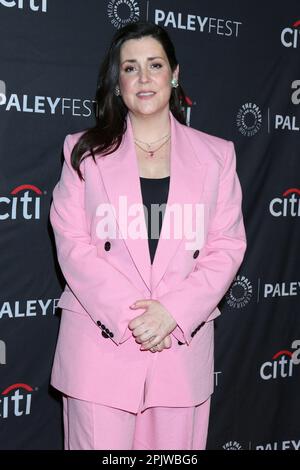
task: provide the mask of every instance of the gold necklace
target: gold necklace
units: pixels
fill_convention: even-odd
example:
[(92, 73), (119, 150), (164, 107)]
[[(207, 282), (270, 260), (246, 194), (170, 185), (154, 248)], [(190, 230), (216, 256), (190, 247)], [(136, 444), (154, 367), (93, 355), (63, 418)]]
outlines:
[(135, 141), (140, 143), (143, 144), (145, 144), (150, 150), (150, 146), (164, 139), (165, 138), (170, 136), (169, 132), (168, 134), (167, 134), (156, 140), (148, 143), (149, 142), (145, 142), (140, 140), (136, 138), (135, 137)]
[(158, 147), (157, 149), (153, 150), (146, 150), (137, 143), (137, 139), (134, 139), (135, 144), (142, 150), (146, 153), (152, 158), (153, 158), (155, 152), (156, 152), (164, 146), (170, 139), (170, 135), (169, 135), (165, 142)]

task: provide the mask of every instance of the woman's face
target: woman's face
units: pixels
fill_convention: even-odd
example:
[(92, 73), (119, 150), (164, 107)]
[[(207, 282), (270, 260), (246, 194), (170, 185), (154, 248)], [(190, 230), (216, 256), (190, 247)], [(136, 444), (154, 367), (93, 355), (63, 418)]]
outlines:
[(147, 36), (140, 39), (135, 39), (127, 40), (122, 46), (120, 52), (120, 61), (119, 84), (120, 89), (123, 100), (129, 110), (136, 115), (153, 115), (169, 109), (169, 102), (171, 91), (171, 82), (172, 78), (178, 78), (179, 67), (172, 73), (168, 59), (162, 46), (157, 40), (150, 36)]

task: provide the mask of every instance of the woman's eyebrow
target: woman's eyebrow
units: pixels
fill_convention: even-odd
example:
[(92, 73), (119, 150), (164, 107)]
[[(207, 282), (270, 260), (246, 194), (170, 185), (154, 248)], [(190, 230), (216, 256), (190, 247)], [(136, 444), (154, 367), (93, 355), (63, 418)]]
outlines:
[[(156, 57), (149, 57), (146, 59), (150, 61), (151, 60), (160, 59), (165, 60), (164, 58), (159, 56), (154, 56)], [(121, 65), (125, 63), (126, 62), (134, 63), (138, 61), (135, 59), (128, 59), (124, 60), (121, 64)]]

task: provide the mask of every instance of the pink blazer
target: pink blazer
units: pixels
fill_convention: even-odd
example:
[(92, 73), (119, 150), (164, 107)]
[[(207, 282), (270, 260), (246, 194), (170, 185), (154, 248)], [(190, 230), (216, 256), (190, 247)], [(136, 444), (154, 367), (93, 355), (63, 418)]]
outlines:
[[(120, 195), (126, 196), (127, 206), (143, 203), (131, 124), (127, 117), (127, 129), (120, 148), (111, 155), (97, 158), (97, 165), (90, 156), (80, 164), (85, 181), (80, 180), (70, 164), (71, 151), (81, 133), (67, 135), (64, 144), (65, 159), (60, 180), (54, 188), (50, 214), (50, 219), (54, 232), (59, 263), (67, 283), (57, 305), (63, 309), (51, 380), (52, 385), (66, 394), (81, 399), (95, 402), (137, 413), (142, 397), (144, 401), (143, 409), (153, 406), (187, 407), (199, 404), (207, 399), (213, 391), (214, 345), (213, 319), (221, 313), (217, 306), (232, 282), (242, 262), (246, 248), (246, 238), (241, 208), (242, 197), (241, 188), (236, 172), (236, 157), (233, 143), (180, 124), (170, 112), (171, 138), (170, 187), (161, 233), (153, 264), (151, 265), (147, 238), (132, 238), (124, 233), (124, 227), (119, 224), (115, 235), (98, 238), (99, 207), (106, 202), (118, 208)], [(130, 320), (143, 313), (144, 309), (134, 310), (129, 308), (137, 299), (158, 299), (176, 319), (178, 325), (172, 333), (172, 347), (161, 352), (141, 351), (128, 327)], [(169, 237), (162, 237), (173, 204), (204, 204), (204, 220), (202, 226), (203, 242), (191, 249), (187, 249), (188, 237), (184, 232), (180, 238), (171, 232)], [(146, 231), (145, 218), (141, 228)]]

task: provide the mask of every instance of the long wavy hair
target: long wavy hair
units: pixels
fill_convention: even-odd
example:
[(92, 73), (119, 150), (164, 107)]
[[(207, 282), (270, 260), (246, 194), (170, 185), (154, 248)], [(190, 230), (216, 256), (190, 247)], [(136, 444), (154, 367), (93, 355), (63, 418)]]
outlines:
[[(178, 64), (176, 57), (174, 45), (165, 29), (152, 23), (140, 21), (127, 25), (116, 32), (106, 55), (100, 67), (97, 84), (94, 107), (96, 122), (95, 126), (87, 129), (82, 135), (72, 150), (71, 159), (72, 167), (77, 171), (80, 181), (84, 179), (79, 167), (83, 159), (92, 156), (95, 162), (95, 154), (109, 155), (118, 149), (122, 141), (123, 136), (126, 130), (126, 118), (128, 109), (120, 95), (116, 96), (114, 92), (116, 86), (119, 80), (120, 56), (120, 50), (125, 41), (132, 39), (139, 39), (146, 36), (150, 36), (157, 40), (162, 46), (168, 59), (172, 73)], [(186, 114), (187, 98), (180, 83), (176, 88), (172, 87), (169, 105), (170, 110), (176, 119), (182, 124), (186, 124)], [(87, 155), (83, 156), (87, 151)]]

